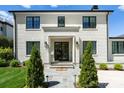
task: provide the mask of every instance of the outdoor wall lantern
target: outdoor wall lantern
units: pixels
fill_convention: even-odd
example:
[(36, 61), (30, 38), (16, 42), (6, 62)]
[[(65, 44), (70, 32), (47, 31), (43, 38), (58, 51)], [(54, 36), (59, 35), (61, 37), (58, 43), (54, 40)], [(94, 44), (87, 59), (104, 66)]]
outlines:
[(47, 42), (48, 41), (43, 42), (45, 43), (45, 47), (48, 48), (49, 48), (49, 46)]
[(77, 46), (79, 43), (77, 40), (76, 42)]

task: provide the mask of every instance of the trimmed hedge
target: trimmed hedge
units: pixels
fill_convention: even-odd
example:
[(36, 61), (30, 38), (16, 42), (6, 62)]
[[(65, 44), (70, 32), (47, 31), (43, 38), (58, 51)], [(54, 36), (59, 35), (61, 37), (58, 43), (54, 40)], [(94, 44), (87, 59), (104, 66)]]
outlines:
[(3, 59), (0, 58), (0, 67), (5, 67), (9, 66), (9, 62), (7, 62)]
[(10, 48), (2, 48), (1, 46), (0, 51), (0, 57), (1, 59), (5, 59), (6, 61), (11, 60), (15, 57), (13, 57), (12, 49)]
[(115, 64), (114, 67), (115, 70), (123, 70), (123, 68), (122, 64)]
[(14, 59), (10, 61), (10, 66), (13, 67), (18, 67), (20, 63), (19, 62), (18, 60)]
[(103, 63), (99, 65), (99, 69), (104, 70), (108, 70), (108, 68), (107, 64)]

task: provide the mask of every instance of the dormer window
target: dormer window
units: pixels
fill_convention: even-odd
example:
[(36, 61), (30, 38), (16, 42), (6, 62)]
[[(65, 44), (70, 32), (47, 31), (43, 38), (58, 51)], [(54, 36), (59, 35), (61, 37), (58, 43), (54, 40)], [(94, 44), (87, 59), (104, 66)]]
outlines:
[(83, 28), (96, 28), (96, 16), (83, 16)]
[(58, 27), (65, 27), (65, 16), (58, 16)]

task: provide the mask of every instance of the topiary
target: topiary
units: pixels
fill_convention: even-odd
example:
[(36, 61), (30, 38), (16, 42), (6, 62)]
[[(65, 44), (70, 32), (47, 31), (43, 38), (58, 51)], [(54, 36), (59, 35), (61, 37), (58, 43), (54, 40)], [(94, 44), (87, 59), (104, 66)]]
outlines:
[(30, 59), (29, 64), (27, 67), (27, 80), (26, 84), (27, 82), (27, 87), (31, 88), (42, 87), (43, 87), (44, 75), (44, 69), (41, 58), (40, 53), (36, 48), (35, 45), (32, 49), (31, 55)]
[(123, 68), (122, 64), (115, 64), (114, 67), (115, 70), (123, 70)]
[(85, 48), (84, 53), (82, 59), (81, 65), (81, 69), (79, 77), (79, 83), (78, 81), (79, 87), (90, 88), (94, 88), (98, 87), (98, 81), (97, 70), (95, 64), (95, 62), (92, 56), (92, 43), (90, 42), (88, 42), (86, 49)]
[(108, 68), (107, 64), (103, 63), (102, 62), (99, 66), (99, 69), (103, 70), (107, 70)]
[(10, 61), (10, 66), (13, 67), (18, 67), (20, 63), (19, 62), (18, 60), (14, 59)]

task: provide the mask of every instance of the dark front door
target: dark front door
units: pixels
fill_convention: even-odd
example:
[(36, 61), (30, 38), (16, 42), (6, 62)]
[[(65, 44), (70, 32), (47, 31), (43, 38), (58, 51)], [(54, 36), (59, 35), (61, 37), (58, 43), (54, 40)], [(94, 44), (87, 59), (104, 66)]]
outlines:
[(54, 51), (55, 61), (69, 61), (69, 42), (55, 42), (54, 45)]

